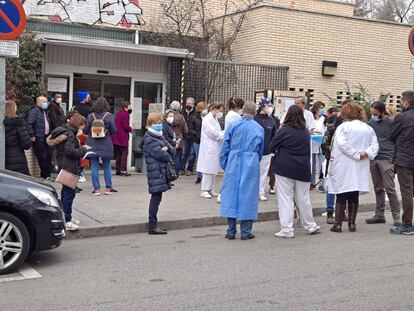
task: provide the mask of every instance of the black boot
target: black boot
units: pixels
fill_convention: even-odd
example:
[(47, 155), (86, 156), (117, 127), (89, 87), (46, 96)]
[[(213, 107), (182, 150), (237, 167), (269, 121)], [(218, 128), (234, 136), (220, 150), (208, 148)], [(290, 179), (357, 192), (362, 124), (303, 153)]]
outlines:
[(356, 219), (358, 210), (358, 206), (359, 207), (357, 203), (352, 203), (348, 205), (348, 223), (349, 231), (352, 232), (356, 232)]
[(329, 224), (335, 224), (335, 220), (333, 216), (333, 213), (328, 213), (327, 215), (327, 219), (326, 223)]
[(163, 235), (167, 234), (167, 232), (158, 227), (156, 227), (152, 229), (147, 230), (149, 231), (147, 232), (151, 235)]
[(330, 231), (339, 233), (342, 232), (342, 225), (343, 217), (345, 206), (344, 204), (341, 204), (337, 202), (335, 208), (335, 222), (334, 226), (330, 229)]

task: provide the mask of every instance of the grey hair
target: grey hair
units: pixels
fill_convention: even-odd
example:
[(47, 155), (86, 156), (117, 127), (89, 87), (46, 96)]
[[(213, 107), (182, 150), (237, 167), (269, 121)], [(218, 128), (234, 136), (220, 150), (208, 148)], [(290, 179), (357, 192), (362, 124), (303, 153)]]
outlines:
[(195, 104), (195, 99), (192, 97), (188, 97), (187, 96), (186, 101), (191, 100), (193, 105)]
[(255, 103), (251, 102), (247, 102), (243, 105), (242, 112), (243, 110), (243, 114), (249, 115), (253, 115), (254, 116), (256, 114), (257, 106)]
[(309, 99), (305, 96), (298, 96), (295, 98), (300, 98), (302, 102), (306, 107), (308, 100)]
[(176, 101), (173, 101), (170, 106), (170, 109), (175, 111), (179, 111), (181, 110), (181, 106), (180, 102)]

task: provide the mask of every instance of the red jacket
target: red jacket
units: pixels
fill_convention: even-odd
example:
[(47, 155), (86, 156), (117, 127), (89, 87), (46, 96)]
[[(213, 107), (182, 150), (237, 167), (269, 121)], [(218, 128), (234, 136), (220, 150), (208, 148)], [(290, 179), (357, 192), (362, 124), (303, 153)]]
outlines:
[(117, 131), (112, 137), (112, 141), (114, 145), (117, 145), (123, 147), (128, 147), (129, 135), (132, 131), (132, 129), (129, 124), (129, 113), (123, 109), (121, 109), (117, 114), (115, 120), (115, 126), (116, 124)]

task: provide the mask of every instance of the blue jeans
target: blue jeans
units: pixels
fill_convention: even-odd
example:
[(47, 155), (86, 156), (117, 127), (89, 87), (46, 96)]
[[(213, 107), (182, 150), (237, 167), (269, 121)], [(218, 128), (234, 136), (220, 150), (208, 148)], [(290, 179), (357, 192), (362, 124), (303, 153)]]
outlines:
[(320, 172), (321, 174), (322, 170), (322, 167), (324, 159), (324, 157), (322, 153), (317, 153), (319, 154), (312, 154), (312, 171), (311, 180), (311, 184), (314, 185), (316, 184), (316, 166), (317, 162), (319, 164)]
[[(182, 153), (181, 164), (181, 170), (185, 171), (189, 171), (192, 172), (193, 170), (194, 165), (195, 161), (194, 150), (194, 139), (190, 138), (188, 138), (184, 140), (184, 144)], [(188, 161), (188, 165), (187, 167), (187, 163)]]
[(174, 158), (175, 168), (177, 175), (180, 173), (181, 167), (181, 161), (182, 149), (176, 149), (176, 154), (175, 152)]
[[(197, 162), (198, 160), (199, 152), (200, 148), (200, 144), (194, 143), (195, 159)], [(202, 178), (202, 174), (201, 172), (197, 172), (197, 177), (201, 179)]]
[(65, 217), (65, 221), (69, 223), (72, 219), (72, 205), (76, 195), (76, 190), (70, 188), (65, 186), (63, 186), (61, 192), (61, 200)]
[[(99, 173), (99, 158), (91, 158), (90, 161), (91, 168), (92, 174), (92, 183), (94, 190), (99, 190), (100, 188)], [(111, 159), (107, 158), (102, 158), (103, 167), (105, 184), (107, 189), (112, 189), (112, 174), (111, 163)]]
[(326, 196), (326, 212), (330, 214), (332, 213), (333, 214), (335, 210), (335, 194), (329, 193), (327, 191)]
[[(246, 237), (250, 235), (252, 230), (253, 222), (252, 220), (244, 220), (240, 222), (241, 237)], [(237, 231), (236, 225), (237, 219), (233, 218), (227, 218), (228, 222), (228, 226), (227, 233), (228, 234), (233, 236), (236, 235)]]

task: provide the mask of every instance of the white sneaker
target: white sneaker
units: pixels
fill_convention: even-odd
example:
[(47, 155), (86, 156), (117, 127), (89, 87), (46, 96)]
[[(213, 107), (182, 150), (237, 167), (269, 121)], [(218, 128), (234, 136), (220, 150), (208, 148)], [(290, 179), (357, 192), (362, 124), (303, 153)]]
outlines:
[(86, 179), (82, 174), (79, 178), (79, 182), (82, 183), (86, 182)]
[(200, 197), (204, 199), (212, 199), (212, 197), (208, 191), (202, 191)]
[(281, 231), (277, 233), (275, 233), (275, 237), (282, 238), (294, 238), (294, 232), (289, 232)]
[(79, 229), (79, 226), (75, 224), (71, 221), (69, 222), (67, 222), (65, 228), (66, 226), (66, 230), (71, 231), (75, 231)]
[(259, 196), (259, 200), (262, 201), (268, 201), (268, 200), (264, 194), (260, 194)]
[(76, 219), (72, 218), (71, 222), (76, 225), (79, 226), (80, 225), (80, 221)]
[(208, 192), (210, 193), (209, 194), (213, 197), (217, 197), (220, 195), (218, 194), (213, 190), (212, 190)]
[(320, 231), (320, 226), (316, 225), (315, 227), (308, 230), (307, 229), (308, 234), (312, 235), (315, 234), (319, 233)]
[(219, 194), (217, 198), (217, 203), (219, 203), (220, 205), (221, 201), (221, 194)]
[(270, 188), (269, 193), (272, 194), (272, 195), (276, 193), (277, 192), (273, 189), (275, 188)]

